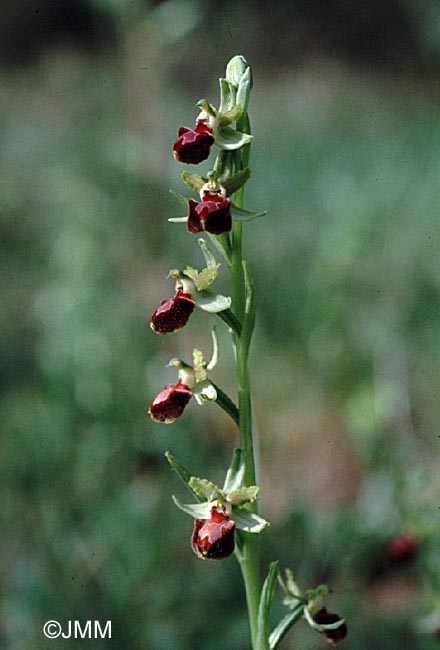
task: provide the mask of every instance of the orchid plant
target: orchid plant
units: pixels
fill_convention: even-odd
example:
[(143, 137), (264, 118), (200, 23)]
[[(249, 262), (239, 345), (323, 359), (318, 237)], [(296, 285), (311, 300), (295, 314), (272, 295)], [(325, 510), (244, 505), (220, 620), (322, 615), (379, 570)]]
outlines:
[[(183, 503), (173, 496), (176, 506), (195, 520), (191, 546), (199, 559), (224, 559), (234, 554), (240, 566), (245, 588), (252, 650), (274, 650), (291, 627), (302, 618), (331, 644), (345, 638), (347, 629), (344, 619), (327, 611), (323, 600), (329, 589), (324, 585), (302, 593), (289, 569), (282, 575), (277, 561), (271, 563), (265, 581), (261, 577), (259, 536), (270, 524), (258, 511), (259, 492), (252, 426), (251, 393), (248, 365), (255, 319), (254, 289), (250, 270), (242, 255), (244, 225), (265, 215), (266, 211), (254, 212), (243, 208), (245, 183), (250, 179), (249, 159), (252, 140), (248, 110), (252, 84), (251, 68), (242, 56), (234, 56), (227, 65), (225, 77), (220, 79), (220, 103), (217, 109), (204, 98), (198, 102), (199, 111), (194, 129), (180, 127), (173, 151), (176, 161), (194, 166), (208, 159), (215, 146), (218, 155), (205, 176), (183, 171), (182, 180), (199, 198), (188, 197), (172, 192), (187, 210), (188, 215), (168, 220), (185, 224), (189, 234), (196, 234), (206, 265), (200, 270), (190, 267), (172, 270), (169, 275), (175, 283), (175, 297), (163, 300), (151, 317), (150, 326), (155, 333), (167, 335), (184, 327), (196, 307), (219, 317), (231, 333), (238, 388), (237, 403), (210, 378), (218, 360), (218, 342), (214, 326), (212, 330), (213, 354), (206, 362), (201, 351), (194, 348), (191, 364), (177, 357), (169, 362), (177, 371), (177, 382), (166, 386), (150, 403), (150, 416), (156, 422), (170, 424), (180, 417), (193, 397), (199, 405), (209, 402), (216, 403), (233, 419), (238, 428), (239, 442), (221, 487), (207, 479), (193, 476), (170, 452), (165, 452), (168, 462), (193, 495), (193, 503)], [(272, 629), (270, 615), (277, 583), (284, 594), (285, 616)], [(231, 297), (217, 294), (213, 288), (222, 263), (227, 267), (231, 282)]]

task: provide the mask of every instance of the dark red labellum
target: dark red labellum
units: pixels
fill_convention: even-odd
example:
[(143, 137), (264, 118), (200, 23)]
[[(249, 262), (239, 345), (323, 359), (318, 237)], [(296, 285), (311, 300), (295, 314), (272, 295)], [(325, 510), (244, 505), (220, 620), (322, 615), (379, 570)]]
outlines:
[(179, 381), (176, 385), (167, 384), (164, 388), (153, 400), (150, 405), (150, 412), (151, 418), (155, 421), (169, 424), (181, 416), (192, 395), (192, 393), (188, 386)]
[(416, 539), (409, 535), (400, 535), (391, 541), (388, 546), (388, 561), (392, 564), (402, 564), (410, 562), (416, 558), (418, 550), (418, 543)]
[(222, 559), (228, 557), (233, 553), (235, 546), (234, 538), (235, 524), (224, 511), (213, 507), (210, 519), (196, 519), (194, 525), (194, 529), (191, 542), (194, 552), (202, 559)]
[[(319, 630), (319, 632), (330, 644), (335, 644), (343, 640), (347, 634), (347, 625), (344, 623), (334, 630)], [(336, 614), (331, 613), (326, 610), (326, 608), (323, 608), (314, 614), (313, 618), (316, 623), (324, 625), (337, 623), (342, 618)]]
[(187, 227), (189, 232), (194, 233), (199, 233), (205, 231), (218, 235), (222, 233), (230, 231), (232, 227), (232, 220), (230, 208), (230, 199), (225, 199), (218, 193), (206, 193), (200, 203), (190, 198), (188, 204), (188, 214)]
[(150, 326), (155, 333), (164, 334), (173, 332), (185, 326), (194, 309), (195, 303), (190, 294), (179, 289), (173, 299), (163, 300), (160, 305), (153, 314), (150, 321)]
[(199, 122), (194, 130), (184, 127), (180, 127), (178, 132), (179, 138), (175, 143), (173, 149), (174, 158), (179, 162), (187, 164), (197, 164), (207, 159), (209, 155), (211, 147), (215, 141), (211, 128), (203, 122)]

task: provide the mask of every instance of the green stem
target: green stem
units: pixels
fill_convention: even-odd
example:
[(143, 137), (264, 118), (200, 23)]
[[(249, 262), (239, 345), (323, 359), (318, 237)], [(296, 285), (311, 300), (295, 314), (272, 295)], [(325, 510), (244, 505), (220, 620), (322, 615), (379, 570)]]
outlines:
[[(240, 441), (240, 446), (244, 453), (245, 463), (245, 485), (254, 485), (256, 481), (256, 473), (253, 446), (252, 418), (251, 413), (251, 391), (248, 367), (248, 359), (250, 336), (243, 338), (243, 332), (250, 329), (246, 325), (247, 309), (246, 280), (244, 271), (242, 249), (242, 223), (234, 222), (232, 230), (232, 244), (231, 267), (232, 292), (234, 313), (242, 324), (242, 332), (233, 334), (236, 352)], [(244, 581), (253, 650), (256, 650), (258, 627), (258, 613), (261, 591), (259, 545), (259, 538), (258, 534), (243, 533), (240, 537), (241, 542), (237, 551), (237, 556)], [(243, 207), (244, 186), (235, 193), (235, 203), (239, 208)], [(243, 168), (243, 157), (239, 151), (235, 152), (235, 172)], [(253, 512), (257, 512), (257, 505), (256, 501), (248, 506)], [(250, 151), (245, 151), (246, 162)]]

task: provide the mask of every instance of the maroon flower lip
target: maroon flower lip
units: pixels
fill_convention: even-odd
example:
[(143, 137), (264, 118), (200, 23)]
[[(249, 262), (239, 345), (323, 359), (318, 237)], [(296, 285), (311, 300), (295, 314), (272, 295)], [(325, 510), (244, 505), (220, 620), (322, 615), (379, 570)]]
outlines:
[(223, 510), (213, 507), (211, 511), (211, 515), (210, 519), (201, 519), (197, 518), (194, 523), (194, 529), (191, 542), (192, 547), (197, 556), (203, 559), (223, 559), (228, 557), (233, 553), (235, 546), (234, 536), (235, 524)]
[[(320, 630), (319, 632), (330, 644), (335, 644), (343, 640), (347, 634), (347, 625), (343, 622), (339, 627), (333, 630)], [(326, 625), (336, 623), (342, 619), (336, 614), (328, 612), (326, 608), (322, 608), (314, 614), (313, 618), (316, 623)]]
[(179, 137), (173, 147), (173, 154), (176, 161), (188, 164), (197, 164), (207, 159), (209, 155), (211, 147), (215, 140), (212, 130), (208, 125), (203, 122), (199, 122), (193, 130), (186, 127), (180, 127), (178, 133)]
[(188, 320), (194, 309), (195, 303), (190, 294), (178, 289), (174, 298), (163, 300), (160, 305), (153, 314), (150, 321), (150, 327), (155, 332), (161, 334), (171, 333), (184, 327)]
[(217, 235), (230, 231), (232, 227), (232, 220), (230, 208), (230, 200), (222, 197), (220, 193), (206, 193), (203, 197), (201, 203), (191, 199), (188, 200), (188, 214), (187, 227), (189, 232), (194, 233), (199, 233), (205, 231)]
[(173, 422), (182, 415), (185, 408), (192, 396), (192, 393), (189, 387), (179, 381), (176, 385), (169, 384), (165, 385), (164, 389), (153, 399), (150, 405), (150, 416), (154, 421), (169, 424)]

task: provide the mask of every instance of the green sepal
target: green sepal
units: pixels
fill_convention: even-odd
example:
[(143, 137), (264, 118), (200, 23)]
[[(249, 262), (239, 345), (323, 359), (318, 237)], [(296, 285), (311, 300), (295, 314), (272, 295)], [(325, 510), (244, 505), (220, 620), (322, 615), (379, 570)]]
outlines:
[(235, 506), (241, 506), (246, 503), (250, 503), (256, 500), (258, 494), (260, 489), (258, 486), (247, 486), (249, 487), (244, 487), (233, 490), (227, 493), (226, 498), (228, 502)]
[(204, 184), (207, 184), (208, 179), (196, 174), (193, 174), (187, 171), (183, 171), (181, 175), (182, 181), (191, 189), (198, 194), (202, 188)]
[(251, 175), (251, 170), (247, 167), (244, 169), (239, 171), (231, 177), (226, 179), (223, 182), (220, 177), (219, 181), (226, 189), (227, 196), (231, 196), (233, 194), (245, 184), (249, 179)]
[(236, 130), (229, 127), (218, 127), (215, 134), (215, 144), (222, 149), (229, 151), (238, 149), (251, 142), (253, 136)]
[(201, 309), (209, 313), (217, 313), (225, 310), (230, 308), (231, 304), (231, 298), (221, 295), (215, 295), (208, 291), (204, 290), (204, 291), (199, 292), (195, 299), (195, 304)]
[(243, 112), (243, 106), (237, 103), (225, 112), (219, 113), (218, 121), (219, 127), (226, 127), (235, 122), (239, 119)]
[(303, 615), (304, 605), (301, 603), (296, 605), (296, 607), (282, 619), (270, 634), (269, 637), (269, 646), (270, 650), (275, 650), (280, 642), (288, 631)]
[(265, 216), (268, 212), (267, 210), (258, 212), (249, 211), (242, 208), (240, 208), (231, 202), (231, 214), (233, 221), (244, 223), (249, 222), (255, 219), (260, 218)]
[(209, 501), (211, 500), (211, 497), (214, 492), (220, 492), (220, 488), (208, 480), (206, 479), (202, 479), (192, 476), (189, 481), (189, 485), (192, 490), (197, 496)]
[[(189, 486), (189, 482), (191, 478), (191, 474), (183, 467), (179, 464), (177, 460), (171, 453), (170, 451), (165, 452), (165, 456), (172, 469), (176, 472), (179, 477), (183, 482), (191, 493), (191, 494), (195, 494)], [(202, 500), (196, 495), (200, 502)]]
[(257, 624), (257, 629), (256, 650), (270, 650), (269, 638), (270, 628), (270, 623), (269, 619), (276, 586), (279, 573), (279, 562), (275, 561), (270, 564), (269, 571), (262, 588), (259, 606)]
[(238, 529), (251, 533), (260, 533), (265, 528), (270, 525), (268, 521), (255, 513), (251, 512), (245, 508), (235, 507), (234, 506), (231, 517), (235, 522)]
[(243, 483), (245, 472), (244, 452), (239, 448), (234, 448), (230, 466), (226, 475), (223, 490), (226, 493), (239, 489)]
[(194, 504), (183, 504), (178, 498), (173, 495), (172, 497), (175, 504), (178, 508), (184, 512), (189, 515), (194, 519), (196, 518), (209, 519), (210, 515), (211, 508), (210, 503), (206, 501), (202, 503)]

